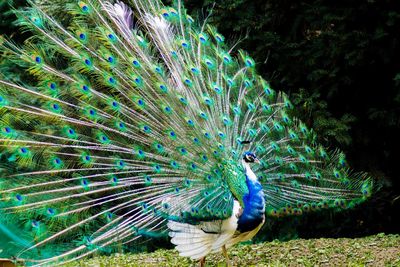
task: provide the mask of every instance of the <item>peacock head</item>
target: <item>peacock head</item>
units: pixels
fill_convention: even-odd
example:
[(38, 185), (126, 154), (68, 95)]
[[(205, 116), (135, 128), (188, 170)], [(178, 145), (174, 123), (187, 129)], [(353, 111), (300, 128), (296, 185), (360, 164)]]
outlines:
[(255, 154), (252, 152), (248, 151), (243, 154), (243, 158), (244, 162), (249, 163), (260, 163), (260, 162), (257, 158)]

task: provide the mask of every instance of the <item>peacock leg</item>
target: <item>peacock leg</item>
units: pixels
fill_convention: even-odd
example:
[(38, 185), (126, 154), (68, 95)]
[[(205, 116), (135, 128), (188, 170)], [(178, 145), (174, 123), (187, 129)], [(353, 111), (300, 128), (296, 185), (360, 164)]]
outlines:
[(230, 264), (230, 260), (228, 256), (227, 250), (225, 246), (226, 245), (222, 246), (222, 250), (225, 257), (227, 267), (231, 267), (232, 265)]
[(200, 262), (200, 267), (204, 267), (205, 265), (205, 263), (206, 257), (204, 257), (200, 259), (199, 264)]

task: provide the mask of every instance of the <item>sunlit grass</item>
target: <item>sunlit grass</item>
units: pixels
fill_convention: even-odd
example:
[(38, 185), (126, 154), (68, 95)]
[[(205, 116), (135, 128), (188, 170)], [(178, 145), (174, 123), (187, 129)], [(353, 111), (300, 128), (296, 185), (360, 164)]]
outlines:
[[(276, 241), (250, 245), (237, 245), (229, 250), (229, 255), (234, 266), (350, 266), (400, 266), (400, 235), (389, 235), (379, 234), (373, 236), (353, 239), (345, 238), (333, 239), (329, 238), (311, 239), (307, 240), (301, 239), (284, 242)], [(143, 267), (152, 266), (197, 266), (197, 263), (186, 258), (180, 257), (175, 250), (158, 250), (152, 253), (130, 254), (117, 254), (110, 256), (102, 256), (84, 260), (67, 265), (68, 267), (77, 266), (87, 267), (130, 266), (139, 266)], [(207, 257), (207, 266), (225, 266), (224, 260), (222, 255), (215, 254)]]

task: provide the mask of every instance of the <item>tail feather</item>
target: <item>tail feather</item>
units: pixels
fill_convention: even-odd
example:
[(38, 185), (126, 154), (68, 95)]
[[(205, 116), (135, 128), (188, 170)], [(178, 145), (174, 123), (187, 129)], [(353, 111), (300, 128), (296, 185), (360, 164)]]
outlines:
[(200, 259), (209, 253), (212, 249), (212, 245), (215, 241), (218, 238), (219, 234), (215, 234), (209, 233), (204, 232), (199, 225), (193, 225), (181, 223), (171, 221), (167, 223), (170, 230), (171, 230), (170, 235), (172, 237), (171, 242), (176, 245), (175, 249), (176, 248), (181, 256), (185, 256), (194, 259)]

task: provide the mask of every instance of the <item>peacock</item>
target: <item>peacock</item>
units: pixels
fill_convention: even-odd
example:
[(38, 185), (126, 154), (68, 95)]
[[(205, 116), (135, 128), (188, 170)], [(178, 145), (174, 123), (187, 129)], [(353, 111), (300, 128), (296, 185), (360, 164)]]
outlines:
[(253, 238), (268, 218), (294, 216), (325, 209), (339, 210), (352, 207), (367, 199), (373, 191), (373, 180), (367, 173), (355, 173), (349, 168), (344, 154), (337, 150), (327, 150), (317, 143), (316, 134), (297, 118), (293, 105), (285, 93), (275, 91), (256, 71), (256, 62), (249, 54), (228, 44), (223, 35), (205, 21), (199, 22), (192, 18), (179, 0), (168, 6), (157, 0), (67, 0), (63, 1), (37, 0), (29, 2), (29, 7), (14, 11), (17, 17), (17, 25), (31, 36), (20, 46), (7, 37), (0, 37), (1, 68), (0, 79), (0, 257), (23, 260), (26, 265), (45, 266), (71, 262), (95, 253), (111, 253), (121, 246), (132, 246), (149, 238), (168, 238), (181, 255), (198, 261), (204, 265), (207, 254), (223, 252), (229, 265), (227, 249), (235, 244)]

